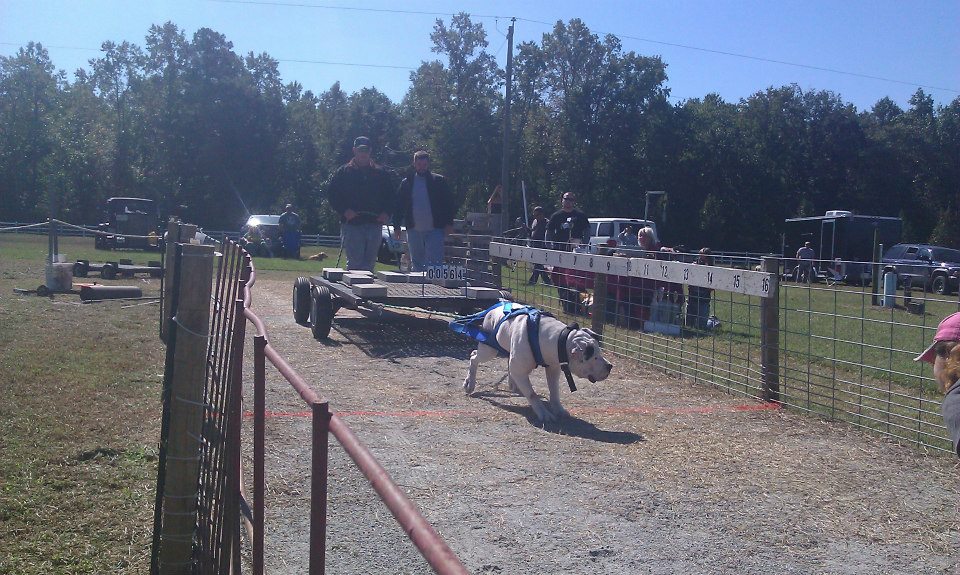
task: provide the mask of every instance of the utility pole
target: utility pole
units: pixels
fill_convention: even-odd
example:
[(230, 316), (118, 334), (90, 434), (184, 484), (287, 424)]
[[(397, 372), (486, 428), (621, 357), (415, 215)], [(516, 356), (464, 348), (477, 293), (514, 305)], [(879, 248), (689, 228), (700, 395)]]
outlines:
[(506, 68), (506, 84), (503, 115), (503, 127), (501, 173), (502, 197), (501, 224), (501, 233), (505, 225), (512, 221), (509, 217), (509, 201), (510, 193), (509, 170), (509, 153), (510, 143), (512, 79), (513, 55), (513, 45), (514, 25), (517, 18), (512, 18), (507, 37), (508, 46)]

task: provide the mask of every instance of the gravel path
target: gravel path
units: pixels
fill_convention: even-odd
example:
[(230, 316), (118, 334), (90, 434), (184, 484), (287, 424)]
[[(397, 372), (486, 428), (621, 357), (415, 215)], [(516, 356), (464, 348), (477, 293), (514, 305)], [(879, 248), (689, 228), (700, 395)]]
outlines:
[[(355, 431), (473, 573), (534, 574), (557, 573), (600, 574), (911, 574), (958, 573), (958, 468), (951, 457), (923, 453), (847, 427), (781, 411), (689, 381), (676, 379), (614, 357), (615, 372), (603, 383), (578, 382), (579, 391), (562, 396), (572, 418), (555, 427), (539, 428), (525, 400), (493, 386), (505, 373), (505, 361), (481, 365), (476, 396), (464, 396), (461, 387), (471, 346), (440, 319), (389, 312), (380, 317), (341, 310), (328, 344), (313, 341), (307, 328), (294, 324), (289, 302), (292, 282), (259, 280), (255, 288), (253, 309), (267, 324), (271, 343)], [(267, 419), (267, 572), (305, 574), (308, 563), (310, 423), (299, 395), (268, 365)], [(430, 573), (430, 569), (335, 440), (331, 446), (327, 573), (335, 574)], [(545, 394), (543, 373), (535, 375), (534, 387)]]

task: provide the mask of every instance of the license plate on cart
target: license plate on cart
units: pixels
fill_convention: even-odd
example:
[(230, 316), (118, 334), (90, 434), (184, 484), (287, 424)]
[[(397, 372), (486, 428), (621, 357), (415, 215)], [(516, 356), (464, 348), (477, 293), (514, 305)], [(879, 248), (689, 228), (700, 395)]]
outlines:
[(463, 266), (445, 265), (429, 267), (426, 270), (426, 277), (428, 281), (458, 280), (461, 281), (466, 280), (466, 268)]

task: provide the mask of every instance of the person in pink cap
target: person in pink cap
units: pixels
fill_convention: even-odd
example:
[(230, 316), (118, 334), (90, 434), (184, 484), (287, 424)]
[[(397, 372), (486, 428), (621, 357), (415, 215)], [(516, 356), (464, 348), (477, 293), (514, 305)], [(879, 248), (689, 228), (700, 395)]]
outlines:
[(938, 326), (933, 343), (914, 360), (927, 362), (933, 365), (933, 374), (940, 391), (945, 394), (941, 407), (941, 412), (953, 442), (954, 452), (960, 457), (960, 383), (960, 325), (960, 311), (943, 319)]

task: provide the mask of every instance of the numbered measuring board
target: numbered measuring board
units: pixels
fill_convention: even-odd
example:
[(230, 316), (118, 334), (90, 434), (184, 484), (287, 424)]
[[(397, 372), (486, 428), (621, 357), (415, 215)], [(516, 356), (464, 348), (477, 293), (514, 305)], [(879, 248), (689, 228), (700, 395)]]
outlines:
[(425, 271), (425, 276), (428, 281), (458, 280), (464, 282), (467, 278), (467, 271), (465, 266), (446, 265), (428, 267)]
[(489, 252), (492, 257), (536, 263), (583, 271), (633, 277), (691, 285), (761, 297), (772, 297), (778, 284), (776, 274), (770, 273), (647, 258), (629, 258), (617, 256), (605, 256), (528, 247), (495, 242), (491, 242)]

